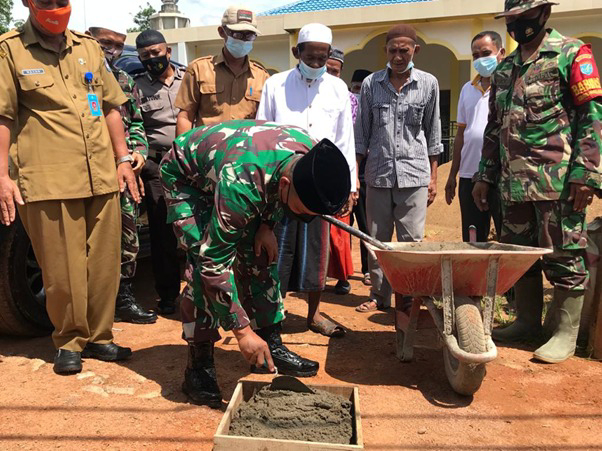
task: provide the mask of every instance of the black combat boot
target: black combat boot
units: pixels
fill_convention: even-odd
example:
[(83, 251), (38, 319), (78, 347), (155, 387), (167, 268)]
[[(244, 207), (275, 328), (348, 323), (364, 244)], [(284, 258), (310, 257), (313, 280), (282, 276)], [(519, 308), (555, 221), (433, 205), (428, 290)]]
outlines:
[(132, 290), (131, 281), (124, 279), (120, 281), (119, 291), (116, 300), (116, 305), (114, 321), (117, 322), (127, 322), (137, 324), (149, 324), (157, 322), (157, 317), (156, 313), (146, 311), (137, 303)]
[(185, 372), (185, 379), (182, 386), (182, 390), (190, 399), (194, 404), (201, 405), (205, 405), (217, 409), (221, 408), (222, 402), (222, 396), (218, 385), (214, 360), (214, 344), (209, 341), (198, 343), (188, 345), (189, 350), (188, 363)]
[[(257, 330), (256, 332), (262, 339), (266, 341), (269, 347), (274, 363), (278, 370), (278, 374), (288, 375), (298, 377), (311, 377), (317, 374), (319, 367), (319, 363), (308, 359), (303, 358), (291, 351), (282, 343), (281, 334), (281, 323), (279, 323), (268, 327)], [(251, 371), (255, 373), (260, 373), (265, 371), (252, 365)]]

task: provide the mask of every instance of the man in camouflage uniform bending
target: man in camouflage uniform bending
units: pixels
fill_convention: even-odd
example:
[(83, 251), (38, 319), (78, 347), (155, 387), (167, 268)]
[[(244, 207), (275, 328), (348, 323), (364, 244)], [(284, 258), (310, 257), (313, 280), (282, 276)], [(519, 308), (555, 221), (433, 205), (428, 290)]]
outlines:
[[(133, 169), (139, 181), (139, 186), (143, 194), (144, 188), (140, 180), (140, 172), (148, 155), (148, 144), (140, 108), (140, 100), (133, 79), (124, 71), (116, 67), (114, 63), (122, 54), (126, 38), (126, 35), (105, 28), (91, 27), (87, 33), (92, 36), (100, 43), (110, 68), (129, 102), (119, 107), (124, 125), (127, 148), (134, 159)], [(116, 299), (115, 322), (128, 322), (140, 324), (156, 323), (157, 317), (155, 313), (146, 311), (137, 303), (132, 290), (132, 281), (136, 271), (136, 261), (139, 250), (139, 240), (137, 228), (137, 221), (139, 214), (139, 207), (127, 189), (120, 195), (122, 229), (121, 242), (121, 275), (118, 295)]]
[(499, 341), (518, 341), (539, 336), (542, 330), (541, 319), (543, 303), (541, 267), (554, 287), (553, 301), (543, 327), (548, 331), (547, 342), (533, 353), (536, 359), (551, 363), (563, 362), (574, 354), (585, 287), (589, 277), (583, 260), (586, 241), (585, 209), (601, 186), (601, 141), (602, 113), (600, 80), (590, 46), (544, 27), (551, 14), (552, 2), (547, 0), (505, 0), (505, 11), (497, 17), (505, 17), (508, 31), (519, 44), (518, 49), (503, 60), (492, 77), (489, 122), (486, 129), (482, 157), (473, 194), (476, 204), (487, 211), (487, 193), (491, 186), (498, 186), (501, 193), (503, 220), (501, 240), (507, 243), (551, 248), (553, 252), (534, 265), (516, 284), (517, 320), (507, 328), (494, 331), (493, 338)]
[(217, 382), (213, 357), (213, 345), (220, 337), (217, 326), (233, 331), (243, 355), (252, 365), (252, 371), (268, 370), (273, 373), (275, 364), (279, 373), (297, 376), (314, 376), (318, 370), (318, 363), (302, 358), (285, 347), (280, 339), (281, 323), (284, 316), (277, 265), (278, 249), (273, 227), (286, 214), (295, 219), (308, 221), (318, 214), (335, 214), (344, 206), (349, 196), (351, 183), (346, 159), (337, 147), (326, 139), (316, 145), (305, 131), (300, 128), (253, 120), (237, 120), (194, 129), (178, 137), (161, 163), (161, 176), (168, 208), (168, 221), (172, 222), (180, 246), (187, 252), (186, 288), (183, 295), (191, 298), (197, 308), (196, 322), (183, 324), (183, 336), (189, 343), (189, 358), (182, 389), (194, 403), (217, 407), (221, 406), (221, 396)]

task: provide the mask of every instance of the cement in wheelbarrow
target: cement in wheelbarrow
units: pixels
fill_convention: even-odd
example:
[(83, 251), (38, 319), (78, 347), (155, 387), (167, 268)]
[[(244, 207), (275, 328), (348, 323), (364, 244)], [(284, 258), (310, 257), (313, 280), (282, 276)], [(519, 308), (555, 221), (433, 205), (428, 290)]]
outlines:
[(459, 296), (483, 296), (487, 294), (487, 272), (490, 259), (499, 257), (499, 264), (496, 293), (503, 293), (509, 290), (524, 273), (543, 255), (553, 251), (547, 249), (496, 243), (444, 243), (419, 242), (415, 243), (388, 243), (394, 250), (382, 250), (372, 247), (377, 256), (380, 265), (395, 292), (415, 296), (442, 296), (441, 262), (445, 256), (451, 259), (453, 271), (453, 293)]

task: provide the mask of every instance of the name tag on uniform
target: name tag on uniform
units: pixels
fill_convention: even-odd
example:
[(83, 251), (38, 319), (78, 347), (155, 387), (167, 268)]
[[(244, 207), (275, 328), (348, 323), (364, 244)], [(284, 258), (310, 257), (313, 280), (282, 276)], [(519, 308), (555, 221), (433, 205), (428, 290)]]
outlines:
[(98, 96), (95, 94), (90, 94), (92, 93), (88, 94), (88, 98), (89, 106), (91, 114), (93, 117), (97, 117), (102, 116), (102, 113), (98, 99)]
[(22, 75), (26, 76), (35, 75), (40, 75), (45, 74), (45, 70), (43, 69), (29, 69), (27, 70), (22, 70)]

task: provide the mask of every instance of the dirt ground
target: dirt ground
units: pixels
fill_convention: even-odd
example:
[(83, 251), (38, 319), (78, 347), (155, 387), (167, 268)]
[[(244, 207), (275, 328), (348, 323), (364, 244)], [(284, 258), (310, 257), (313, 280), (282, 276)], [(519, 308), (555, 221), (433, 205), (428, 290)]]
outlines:
[[(337, 296), (332, 291), (333, 281), (324, 297), (323, 311), (350, 330), (345, 338), (331, 340), (307, 331), (304, 318), (307, 307), (301, 298), (290, 296), (285, 301), (288, 314), (283, 338), (287, 345), (300, 354), (320, 361), (321, 367), (318, 376), (305, 382), (351, 384), (359, 386), (364, 437), (366, 449), (383, 450), (502, 449), (544, 449), (559, 450), (602, 449), (602, 364), (575, 357), (560, 365), (545, 365), (530, 361), (532, 348), (499, 348), (499, 358), (487, 366), (487, 375), (481, 389), (471, 398), (458, 396), (450, 389), (445, 376), (441, 350), (417, 349), (413, 363), (401, 363), (396, 359), (393, 312), (358, 314), (353, 309), (367, 298), (368, 290), (361, 282), (358, 265), (350, 296)], [(115, 324), (116, 342), (134, 348), (133, 360), (119, 365), (87, 360), (80, 376), (58, 377), (52, 371), (53, 348), (49, 338), (22, 339), (0, 338), (0, 449), (79, 449), (94, 450), (117, 449), (211, 449), (213, 436), (223, 412), (188, 404), (180, 389), (186, 361), (186, 347), (181, 338), (178, 317), (162, 318), (154, 325)], [(226, 332), (216, 351), (218, 374), (225, 400), (229, 401), (238, 378), (248, 377), (259, 380), (269, 380), (269, 376), (251, 376), (232, 335)], [(438, 199), (428, 212), (427, 240), (440, 241), (459, 241), (459, 205), (446, 206), (443, 195), (447, 166), (440, 170)], [(149, 261), (142, 261), (135, 292), (144, 305), (152, 308), (154, 295)], [(602, 215), (602, 202), (598, 200), (590, 216)], [(354, 243), (355, 261), (359, 265), (358, 245)]]

